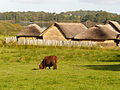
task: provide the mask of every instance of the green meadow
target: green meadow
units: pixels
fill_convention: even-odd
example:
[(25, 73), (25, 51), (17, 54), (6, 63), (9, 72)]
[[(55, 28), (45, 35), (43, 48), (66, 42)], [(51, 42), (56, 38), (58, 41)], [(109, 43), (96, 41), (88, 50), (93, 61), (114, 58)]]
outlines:
[(15, 35), (19, 33), (21, 29), (22, 31), (23, 28), (24, 27), (19, 24), (14, 24), (4, 21), (0, 21), (0, 37), (1, 39), (1, 35), (11, 35), (9, 36), (14, 35)]
[[(120, 88), (120, 48), (117, 47), (113, 48), (109, 48), (91, 47), (63, 47), (33, 46), (22, 46), (10, 44), (9, 45), (3, 44), (1, 44), (0, 47), (0, 90), (119, 90)], [(44, 57), (50, 55), (54, 55), (58, 56), (58, 69), (56, 70), (50, 69), (40, 70), (39, 71), (38, 66)]]

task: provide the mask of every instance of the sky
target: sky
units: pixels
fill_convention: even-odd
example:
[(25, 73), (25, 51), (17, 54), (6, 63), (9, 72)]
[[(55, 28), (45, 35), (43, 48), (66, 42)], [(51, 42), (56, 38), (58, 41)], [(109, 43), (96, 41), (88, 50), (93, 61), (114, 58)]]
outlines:
[(120, 0), (2, 0), (0, 4), (0, 12), (18, 11), (38, 11), (53, 12), (59, 13), (62, 12), (71, 11), (82, 10), (80, 9), (85, 10), (96, 10), (94, 11), (101, 10), (106, 11), (114, 13), (120, 14)]

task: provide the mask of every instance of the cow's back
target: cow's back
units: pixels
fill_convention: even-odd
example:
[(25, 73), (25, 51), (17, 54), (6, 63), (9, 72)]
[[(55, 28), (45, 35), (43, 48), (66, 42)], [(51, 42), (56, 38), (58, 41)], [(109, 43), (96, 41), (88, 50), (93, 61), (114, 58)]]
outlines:
[(47, 65), (52, 65), (56, 63), (57, 63), (57, 56), (46, 56), (44, 59), (44, 63)]

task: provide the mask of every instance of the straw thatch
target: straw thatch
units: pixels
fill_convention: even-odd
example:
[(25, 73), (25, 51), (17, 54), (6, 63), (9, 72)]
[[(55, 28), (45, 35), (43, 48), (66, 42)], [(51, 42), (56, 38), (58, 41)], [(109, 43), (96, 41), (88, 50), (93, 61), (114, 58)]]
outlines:
[(21, 30), (17, 35), (18, 36), (39, 36), (41, 34), (43, 30), (36, 24), (31, 24), (27, 26), (26, 25), (25, 29)]
[(108, 25), (109, 23), (116, 31), (120, 33), (120, 24), (118, 22), (114, 21), (108, 21)]
[(120, 33), (119, 33), (112, 28), (111, 25), (107, 24), (105, 25), (98, 25), (94, 27), (89, 28), (88, 30), (75, 36), (74, 38), (76, 39), (83, 40), (113, 40), (117, 39)]
[[(50, 27), (54, 26), (57, 27), (57, 28), (63, 35), (66, 39), (70, 39), (75, 37), (73, 36), (75, 36), (79, 33), (81, 33), (85, 31), (86, 29), (87, 31), (87, 26), (86, 28), (83, 24), (79, 23), (55, 23)], [(49, 28), (47, 29), (43, 32), (43, 36), (44, 34), (45, 33), (46, 33)], [(54, 33), (53, 32), (53, 34), (54, 34)]]

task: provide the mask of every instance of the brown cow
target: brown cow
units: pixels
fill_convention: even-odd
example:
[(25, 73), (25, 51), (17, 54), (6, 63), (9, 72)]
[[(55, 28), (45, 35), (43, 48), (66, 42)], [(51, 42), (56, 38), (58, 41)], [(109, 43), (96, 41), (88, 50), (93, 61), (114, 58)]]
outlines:
[(51, 66), (52, 67), (53, 65), (53, 69), (57, 69), (57, 56), (46, 56), (43, 60), (39, 66), (39, 69), (45, 69), (47, 67), (49, 67), (49, 70)]

